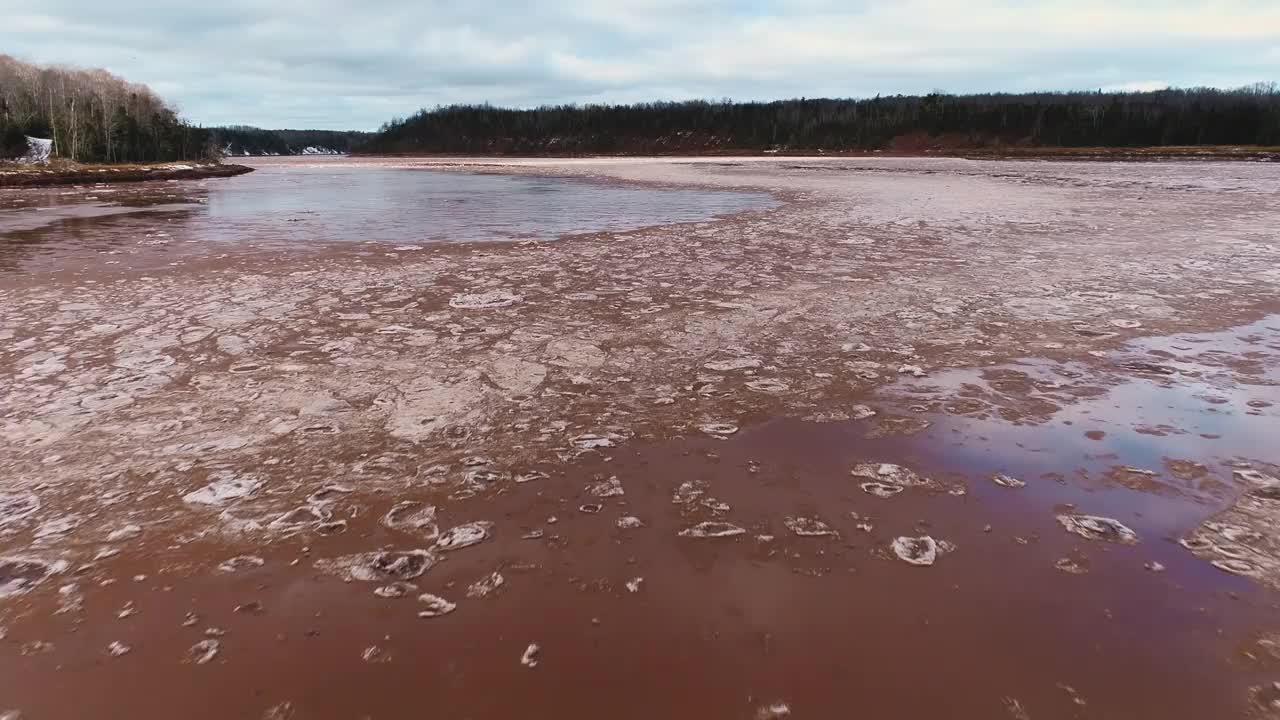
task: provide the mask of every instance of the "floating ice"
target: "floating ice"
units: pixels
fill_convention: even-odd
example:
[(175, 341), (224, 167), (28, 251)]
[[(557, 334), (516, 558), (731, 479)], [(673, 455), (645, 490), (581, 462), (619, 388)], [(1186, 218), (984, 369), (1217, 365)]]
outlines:
[(382, 523), (387, 527), (398, 530), (419, 532), (425, 536), (427, 540), (438, 538), (439, 532), (436, 522), (436, 507), (417, 501), (408, 500), (396, 503), (386, 514), (382, 519)]
[(377, 587), (373, 592), (375, 596), (388, 599), (400, 598), (418, 589), (416, 585), (407, 582), (397, 581), (389, 584)]
[(33, 534), (36, 539), (64, 535), (75, 529), (80, 523), (80, 518), (76, 515), (69, 515), (48, 520), (37, 527)]
[(760, 359), (753, 357), (738, 357), (729, 359), (713, 361), (705, 363), (703, 367), (710, 370), (718, 372), (729, 372), (737, 370), (760, 368), (762, 364)]
[(129, 653), (132, 648), (128, 645), (118, 641), (114, 641), (108, 645), (107, 652), (111, 657), (119, 657)]
[(541, 657), (541, 647), (536, 643), (530, 643), (522, 655), (520, 661), (523, 666), (533, 668), (538, 665)]
[(639, 590), (644, 579), (643, 577), (633, 577), (624, 584), (630, 593), (637, 593)]
[(508, 307), (523, 300), (522, 296), (503, 291), (491, 291), (482, 293), (466, 294), (457, 294), (451, 297), (449, 303), (451, 307), (462, 309), (488, 309)]
[[(352, 575), (357, 579), (375, 580), (390, 577), (402, 580), (409, 580), (419, 577), (435, 564), (437, 558), (427, 550), (410, 550), (408, 551), (389, 551), (374, 554), (367, 566), (354, 568)], [(373, 573), (361, 573), (360, 570), (369, 570)]]
[(38, 497), (31, 493), (0, 493), (0, 527), (27, 517), (39, 510), (41, 503)]
[(215, 639), (205, 639), (194, 644), (188, 651), (185, 662), (201, 665), (205, 664), (213, 660), (218, 654), (220, 650), (220, 642)]
[(737, 433), (739, 429), (736, 425), (728, 423), (705, 423), (698, 426), (699, 430), (708, 435), (721, 438)]
[(493, 593), (505, 583), (505, 579), (500, 573), (495, 571), (468, 586), (467, 597), (472, 598), (483, 598)]
[(291, 531), (300, 529), (309, 525), (322, 523), (328, 521), (331, 516), (331, 512), (322, 507), (300, 506), (282, 514), (268, 523), (268, 527), (274, 530), (287, 530)]
[(928, 481), (909, 469), (895, 464), (887, 463), (865, 463), (854, 466), (850, 472), (853, 477), (896, 485), (903, 486), (926, 485)]
[(624, 490), (619, 480), (615, 475), (609, 478), (595, 483), (589, 486), (588, 490), (592, 495), (602, 498), (621, 496), (625, 494)]
[(756, 712), (755, 716), (756, 720), (777, 720), (791, 715), (791, 710), (788, 704), (784, 702), (776, 702), (759, 707)]
[(1001, 473), (999, 473), (992, 476), (992, 481), (997, 484), (1004, 487), (1017, 489), (1025, 487), (1026, 483), (1020, 479)]
[(452, 612), (457, 608), (456, 604), (436, 595), (428, 593), (423, 593), (418, 598), (419, 602), (423, 604), (424, 608), (418, 612), (418, 618), (429, 618), (436, 617), (448, 614)]
[(523, 473), (517, 474), (514, 479), (516, 483), (520, 483), (521, 484), (534, 481), (547, 479), (549, 476), (547, 473), (539, 471), (530, 471)]
[(242, 570), (262, 567), (265, 563), (264, 559), (258, 556), (246, 555), (239, 555), (231, 558), (219, 564), (218, 569), (223, 572), (236, 572)]
[(457, 550), (480, 543), (488, 537), (493, 526), (491, 521), (476, 521), (454, 527), (439, 535), (435, 547), (440, 550), (447, 551)]
[(793, 517), (789, 516), (784, 519), (784, 525), (793, 533), (798, 536), (807, 537), (835, 536), (839, 534), (827, 524), (815, 518), (803, 517)]
[(913, 565), (922, 566), (929, 566), (935, 562), (939, 549), (938, 543), (931, 536), (922, 536), (920, 537), (898, 537), (892, 543), (891, 548), (895, 555), (903, 561)]
[(142, 534), (142, 529), (139, 525), (133, 524), (126, 524), (108, 534), (106, 538), (107, 542), (116, 542), (135, 538)]
[(205, 486), (184, 495), (183, 500), (188, 503), (210, 505), (219, 505), (251, 495), (262, 485), (262, 481), (254, 476), (238, 475), (229, 471), (220, 471), (212, 475), (217, 478)]
[(638, 517), (630, 516), (625, 516), (617, 519), (616, 526), (621, 529), (636, 529), (644, 527), (646, 525)]
[(1114, 519), (1099, 516), (1087, 515), (1064, 514), (1057, 517), (1058, 522), (1069, 532), (1079, 535), (1088, 539), (1126, 544), (1132, 544), (1138, 542), (1138, 537), (1133, 530)]
[(760, 380), (752, 381), (745, 383), (747, 388), (756, 392), (775, 394), (788, 392), (790, 388), (788, 385), (780, 381), (772, 379), (762, 379)]
[(745, 529), (727, 522), (715, 521), (706, 521), (683, 530), (678, 533), (680, 537), (701, 538), (721, 538), (741, 535), (745, 533)]
[(48, 562), (33, 558), (9, 557), (0, 557), (0, 599), (29, 591), (50, 575), (64, 571), (69, 565), (64, 561)]
[(584, 433), (571, 439), (571, 444), (576, 448), (583, 450), (609, 448), (616, 446), (616, 441), (619, 437), (611, 434), (605, 435), (590, 433)]
[(604, 507), (600, 504), (591, 503), (578, 506), (579, 511), (588, 514), (595, 514), (600, 512)]
[(850, 407), (849, 410), (849, 417), (854, 420), (858, 420), (867, 419), (876, 415), (877, 411), (866, 405), (858, 404)]
[(904, 486), (878, 482), (868, 482), (860, 484), (860, 487), (863, 491), (876, 497), (887, 498), (897, 494), (905, 490)]

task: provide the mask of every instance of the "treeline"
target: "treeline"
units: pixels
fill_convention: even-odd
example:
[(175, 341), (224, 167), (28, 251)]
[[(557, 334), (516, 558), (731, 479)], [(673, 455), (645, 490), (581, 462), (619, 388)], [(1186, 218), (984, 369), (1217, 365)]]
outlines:
[(184, 123), (177, 114), (145, 85), (131, 83), (104, 70), (32, 65), (0, 54), (0, 159), (18, 157), (27, 152), (27, 136), (52, 139), (53, 156), (84, 162), (139, 162), (205, 159), (214, 153), (209, 131)]
[(526, 110), (457, 105), (423, 110), (406, 119), (393, 120), (356, 151), (371, 153), (452, 153), (503, 154), (650, 153), (733, 150), (859, 150), (882, 149), (973, 148), (1013, 145), (1072, 147), (1139, 147), (1189, 145), (1280, 145), (1280, 92), (1274, 82), (1232, 90), (1204, 89), (1170, 89), (1152, 92), (1093, 92), (902, 96), (861, 99), (805, 99), (758, 103), (690, 101), (623, 105), (549, 106)]
[(247, 126), (211, 127), (214, 145), (225, 155), (234, 156), (325, 154), (347, 153), (371, 137), (373, 133), (352, 131), (303, 130), (270, 130)]

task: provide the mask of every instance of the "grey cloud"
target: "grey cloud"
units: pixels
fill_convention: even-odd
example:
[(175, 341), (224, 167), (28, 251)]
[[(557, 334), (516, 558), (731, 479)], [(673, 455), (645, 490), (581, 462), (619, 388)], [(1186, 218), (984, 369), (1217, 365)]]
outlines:
[(871, 0), (852, 4), (817, 0), (632, 0), (624, 2), (414, 2), (395, 0), (297, 2), (233, 0), (202, 4), (82, 0), (0, 1), (0, 50), (37, 62), (103, 66), (133, 81), (148, 83), (197, 123), (368, 129), (427, 105), (483, 101), (524, 106), (546, 103), (730, 97), (742, 99), (907, 92), (1097, 88), (1158, 80), (1178, 84), (1238, 84), (1274, 78), (1280, 13), (1269, 3), (1224, 0), (1211, 7), (1185, 0), (1153, 4), (1144, 0), (1038, 0), (1013, 7), (995, 0)]

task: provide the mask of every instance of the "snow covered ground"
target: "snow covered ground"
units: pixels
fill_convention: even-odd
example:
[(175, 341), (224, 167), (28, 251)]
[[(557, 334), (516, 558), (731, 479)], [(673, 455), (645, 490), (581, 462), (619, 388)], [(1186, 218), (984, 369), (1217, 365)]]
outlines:
[(32, 164), (47, 163), (51, 155), (53, 140), (38, 138), (27, 136), (28, 146), (28, 152), (18, 160), (24, 164)]

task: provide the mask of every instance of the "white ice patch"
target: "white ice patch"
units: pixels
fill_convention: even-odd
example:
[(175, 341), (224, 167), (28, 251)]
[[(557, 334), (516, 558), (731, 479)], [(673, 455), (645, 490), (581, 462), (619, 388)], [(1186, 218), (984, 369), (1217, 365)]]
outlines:
[(451, 528), (440, 535), (435, 546), (438, 550), (449, 551), (461, 549), (480, 543), (488, 537), (493, 526), (491, 521), (476, 521)]
[(49, 562), (35, 558), (25, 557), (0, 557), (0, 599), (28, 592), (49, 576), (63, 572), (70, 566), (65, 560)]
[(615, 447), (617, 436), (603, 435), (591, 433), (585, 433), (575, 437), (570, 441), (573, 446), (578, 449), (583, 450), (610, 448)]
[(680, 531), (678, 536), (693, 538), (720, 538), (731, 537), (745, 534), (745, 529), (727, 522), (715, 521), (706, 521)]
[(625, 495), (625, 493), (620, 481), (616, 476), (612, 476), (607, 479), (589, 485), (588, 492), (597, 497), (604, 498), (619, 496)]
[(250, 555), (239, 555), (231, 558), (219, 564), (218, 569), (223, 572), (234, 572), (261, 567), (265, 564), (265, 560), (261, 557)]
[(616, 526), (621, 529), (636, 529), (646, 527), (642, 520), (637, 517), (631, 516), (625, 516), (617, 519)]
[(205, 486), (184, 495), (183, 500), (189, 504), (220, 505), (252, 495), (262, 484), (261, 480), (253, 476), (238, 475), (229, 471), (220, 471), (212, 475), (217, 478)]
[(188, 651), (184, 662), (200, 665), (206, 664), (214, 659), (220, 651), (220, 641), (211, 638), (195, 643)]
[(1018, 489), (1026, 486), (1025, 482), (1009, 475), (1000, 473), (992, 476), (992, 481), (998, 485), (1009, 488)]
[(472, 598), (484, 598), (498, 590), (505, 583), (505, 579), (500, 573), (495, 571), (475, 582), (470, 585), (467, 590), (467, 597)]
[(110, 532), (106, 538), (107, 542), (118, 542), (135, 538), (143, 533), (141, 526), (134, 524), (126, 524)]
[(451, 307), (462, 309), (491, 309), (508, 307), (522, 301), (522, 296), (504, 291), (491, 291), (482, 293), (466, 294), (457, 294), (451, 297), (449, 303)]
[(1115, 519), (1100, 516), (1063, 514), (1057, 516), (1057, 520), (1067, 531), (1089, 539), (1124, 544), (1132, 544), (1138, 541), (1137, 533)]
[(41, 503), (38, 497), (32, 493), (0, 493), (0, 527), (23, 519), (32, 515), (40, 509)]
[(737, 433), (739, 429), (737, 425), (726, 423), (705, 423), (699, 425), (698, 429), (708, 435), (719, 438), (723, 438)]
[(418, 612), (418, 618), (429, 618), (436, 617), (448, 614), (452, 612), (457, 608), (456, 604), (449, 601), (442, 597), (428, 593), (424, 593), (418, 597), (419, 602), (423, 604), (423, 609)]
[(892, 543), (891, 547), (894, 554), (901, 560), (912, 565), (923, 566), (932, 565), (936, 560), (939, 550), (938, 544), (931, 536), (922, 536), (920, 537), (898, 537)]
[(440, 534), (436, 522), (436, 506), (426, 505), (417, 501), (401, 501), (392, 507), (383, 518), (382, 522), (386, 527), (398, 530), (419, 533), (428, 540), (436, 539)]
[(536, 667), (539, 663), (541, 656), (541, 647), (536, 643), (530, 643), (522, 655), (520, 661), (523, 666), (530, 668)]
[(837, 536), (837, 532), (824, 522), (815, 518), (803, 517), (793, 517), (789, 516), (784, 519), (784, 525), (793, 533), (798, 536), (807, 537)]

